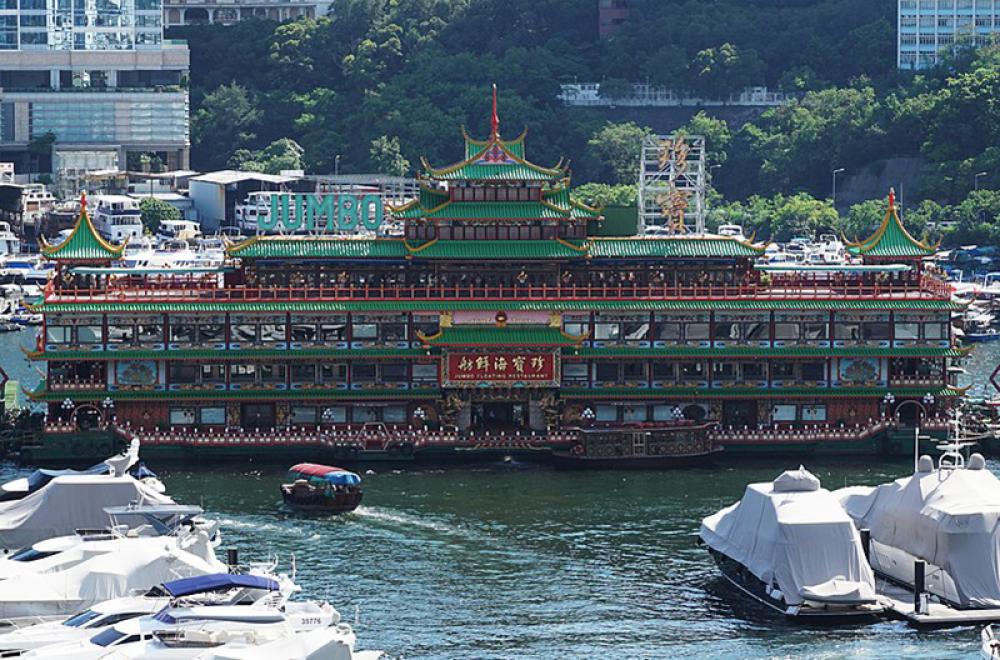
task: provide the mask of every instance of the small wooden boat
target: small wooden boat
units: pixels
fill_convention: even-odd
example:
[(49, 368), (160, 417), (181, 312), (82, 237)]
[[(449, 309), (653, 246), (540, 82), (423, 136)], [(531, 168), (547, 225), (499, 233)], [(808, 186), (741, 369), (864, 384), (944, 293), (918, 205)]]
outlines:
[(289, 483), (281, 484), (281, 491), (284, 503), (297, 510), (336, 513), (343, 513), (352, 511), (358, 507), (362, 499), (361, 479), (359, 475), (339, 467), (308, 463), (302, 463), (291, 467), (289, 471)]

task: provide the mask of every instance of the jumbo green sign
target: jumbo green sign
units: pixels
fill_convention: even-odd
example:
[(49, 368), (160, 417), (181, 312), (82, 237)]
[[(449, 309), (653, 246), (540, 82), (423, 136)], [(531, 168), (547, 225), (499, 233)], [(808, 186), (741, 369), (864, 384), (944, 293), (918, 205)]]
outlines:
[(348, 194), (331, 195), (295, 194), (271, 195), (270, 202), (270, 212), (266, 217), (262, 215), (258, 216), (258, 228), (264, 231), (277, 230), (291, 232), (306, 230), (335, 230), (350, 231), (355, 230), (360, 226), (370, 230), (375, 230), (383, 224), (384, 210), (381, 195), (370, 194), (360, 197)]

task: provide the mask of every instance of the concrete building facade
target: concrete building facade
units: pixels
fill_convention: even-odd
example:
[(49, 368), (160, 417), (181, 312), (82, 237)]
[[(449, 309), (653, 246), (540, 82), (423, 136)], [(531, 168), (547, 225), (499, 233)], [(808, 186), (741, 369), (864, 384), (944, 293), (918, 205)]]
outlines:
[[(189, 104), (187, 86), (189, 52), (186, 43), (163, 39), (162, 0), (8, 0), (8, 9), (0, 9), (0, 153), (4, 159), (21, 162), (20, 171), (45, 171), (47, 159), (58, 185), (72, 182), (80, 171), (86, 169), (126, 168), (130, 153), (153, 153), (171, 170), (189, 167)], [(49, 157), (42, 158), (37, 143), (51, 134), (54, 139)]]
[(206, 23), (228, 25), (253, 18), (281, 21), (293, 20), (300, 17), (318, 17), (326, 15), (329, 11), (333, 0), (163, 0), (163, 14), (166, 27)]
[(939, 60), (942, 51), (947, 51), (962, 43), (984, 43), (995, 38), (1000, 29), (1000, 0), (898, 0), (897, 67), (906, 70), (919, 70), (935, 65)]

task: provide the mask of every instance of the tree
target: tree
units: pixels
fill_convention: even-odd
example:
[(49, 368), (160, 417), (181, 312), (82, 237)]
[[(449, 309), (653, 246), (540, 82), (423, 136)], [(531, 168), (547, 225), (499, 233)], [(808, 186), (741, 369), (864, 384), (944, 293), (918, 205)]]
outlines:
[(709, 165), (723, 165), (728, 159), (727, 149), (732, 140), (732, 135), (726, 120), (711, 117), (703, 110), (694, 115), (678, 132), (690, 135), (703, 135), (706, 140), (706, 157)]
[(602, 183), (593, 182), (580, 185), (573, 189), (572, 198), (589, 206), (601, 208), (609, 206), (632, 206), (636, 204), (637, 196), (637, 185), (610, 185)]
[(179, 210), (167, 202), (153, 197), (146, 197), (140, 202), (141, 220), (146, 230), (150, 233), (155, 233), (163, 221), (177, 220), (181, 219), (181, 214)]
[(841, 221), (839, 229), (849, 240), (863, 240), (869, 237), (883, 220), (888, 206), (887, 199), (873, 199), (852, 205), (847, 214)]
[(239, 149), (234, 152), (227, 163), (227, 167), (238, 170), (253, 171), (271, 174), (277, 174), (285, 170), (303, 170), (303, 148), (296, 142), (288, 138), (282, 138), (273, 142), (261, 151), (255, 151), (247, 149)]
[(612, 102), (619, 99), (630, 98), (633, 94), (633, 88), (632, 83), (624, 79), (612, 78), (604, 81), (600, 84), (599, 93), (601, 98)]
[(638, 180), (642, 141), (648, 136), (654, 134), (651, 129), (629, 122), (617, 124), (608, 122), (603, 128), (593, 134), (587, 144), (593, 153), (613, 174), (619, 184), (634, 184)]
[(411, 167), (409, 161), (402, 156), (398, 137), (390, 138), (383, 135), (372, 140), (369, 151), (369, 160), (375, 172), (396, 176), (405, 176)]
[(228, 156), (233, 150), (249, 144), (255, 137), (254, 130), (260, 118), (256, 102), (245, 87), (235, 84), (222, 85), (206, 96), (191, 120), (192, 144), (201, 161), (196, 166), (206, 169), (220, 168), (228, 160)]

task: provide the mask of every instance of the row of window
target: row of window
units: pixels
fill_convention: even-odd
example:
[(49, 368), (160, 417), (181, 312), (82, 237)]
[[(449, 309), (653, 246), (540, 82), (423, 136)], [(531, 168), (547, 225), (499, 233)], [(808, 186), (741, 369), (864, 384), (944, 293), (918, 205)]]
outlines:
[[(394, 424), (408, 422), (406, 405), (368, 406), (364, 405), (344, 406), (322, 406), (294, 405), (290, 407), (288, 420), (291, 425), (306, 426), (322, 424), (360, 424), (380, 422)], [(214, 426), (223, 426), (227, 424), (225, 406), (208, 406), (200, 407), (186, 406), (184, 407), (171, 407), (169, 411), (169, 424), (176, 426), (191, 426), (195, 425)], [(244, 419), (244, 423), (253, 423), (254, 419)], [(244, 415), (248, 418), (253, 416)]]
[[(655, 314), (651, 324), (648, 315), (621, 316), (611, 319), (597, 314), (593, 323), (586, 317), (564, 316), (564, 331), (577, 336), (587, 333), (595, 341), (622, 343), (657, 341), (672, 343), (700, 342), (709, 340), (736, 343), (755, 343), (775, 341), (796, 342), (829, 341), (831, 324), (827, 318), (818, 316), (814, 319), (801, 321), (777, 320), (772, 324), (768, 317), (738, 321), (728, 320), (725, 315), (717, 314), (714, 324), (710, 322), (707, 314), (682, 322), (669, 315)], [(833, 324), (833, 339), (845, 341), (880, 341), (892, 339), (910, 342), (943, 340), (948, 338), (948, 323), (939, 321), (921, 322), (904, 321), (891, 324), (887, 321), (862, 321), (837, 319)]]
[(993, 8), (994, 4), (994, 0), (900, 0), (899, 7), (901, 11), (919, 9), (925, 11), (963, 9), (979, 9), (988, 10)]
[(537, 187), (517, 186), (474, 186), (461, 186), (452, 189), (452, 199), (459, 201), (479, 202), (484, 201), (536, 201), (541, 199), (541, 189)]
[[(699, 343), (711, 341), (756, 345), (773, 341), (800, 343), (835, 341), (868, 342), (895, 340), (902, 342), (940, 342), (949, 339), (949, 322), (936, 317), (906, 318), (901, 315), (891, 324), (886, 315), (873, 319), (850, 314), (836, 314), (832, 323), (829, 314), (785, 314), (741, 315), (721, 313), (688, 315), (659, 313), (606, 314), (564, 314), (563, 327), (566, 333), (599, 342), (636, 345), (653, 341), (676, 344)], [(327, 344), (331, 342), (398, 343), (417, 339), (417, 332), (428, 337), (440, 330), (438, 315), (407, 315), (333, 314), (325, 317), (231, 315), (228, 335), (230, 342), (238, 344), (298, 343), (303, 344)], [(170, 343), (198, 345), (227, 342), (226, 318), (220, 315), (203, 317), (172, 317), (167, 327), (166, 341)], [(111, 317), (107, 329), (107, 341), (116, 344), (162, 344), (165, 338), (163, 323), (148, 323), (153, 317), (121, 318)], [(99, 318), (76, 318), (72, 326), (54, 316), (46, 323), (46, 342), (50, 344), (104, 344), (104, 329)]]
[[(287, 342), (324, 344), (341, 341), (358, 341), (374, 343), (391, 343), (409, 340), (411, 330), (427, 335), (434, 335), (439, 331), (438, 316), (417, 317), (411, 326), (406, 315), (382, 316), (354, 315), (350, 322), (347, 314), (324, 317), (323, 322), (295, 322), (288, 324), (285, 316), (256, 319), (233, 317), (229, 334), (231, 343), (283, 343)], [(203, 318), (201, 322), (171, 321), (167, 335), (170, 343), (199, 345), (226, 342), (226, 326), (223, 317)], [(164, 328), (161, 324), (135, 323), (110, 323), (107, 328), (108, 342), (118, 344), (164, 344)], [(46, 342), (52, 344), (103, 344), (104, 331), (102, 325), (64, 325), (46, 324)]]
[[(390, 384), (411, 382), (415, 384), (436, 384), (438, 380), (438, 366), (434, 363), (417, 363), (379, 361), (369, 362), (302, 364), (228, 364), (229, 382), (242, 385), (255, 385), (282, 384), (287, 380), (293, 384), (308, 385), (336, 385), (348, 383), (381, 383)], [(227, 364), (200, 364), (169, 362), (167, 368), (168, 383), (175, 384), (220, 385), (226, 384)]]
[(709, 381), (709, 372), (714, 382), (753, 382), (767, 380), (769, 371), (773, 380), (803, 382), (817, 382), (827, 380), (827, 369), (824, 361), (777, 361), (769, 363), (765, 361), (742, 362), (730, 361), (713, 361), (710, 369), (708, 361), (635, 360), (620, 362), (609, 361), (579, 362), (564, 362), (562, 366), (562, 380), (564, 385), (570, 386), (583, 384), (591, 381), (604, 384), (642, 382), (650, 380), (661, 382), (696, 383)]
[[(626, 403), (600, 404), (593, 407), (594, 421), (603, 424), (626, 423), (667, 422), (682, 419), (701, 421), (707, 417), (707, 409), (697, 404), (684, 405), (658, 404), (649, 405)], [(805, 422), (823, 422), (827, 420), (827, 404), (817, 403), (789, 404), (779, 403), (771, 407), (770, 421), (776, 423)]]

